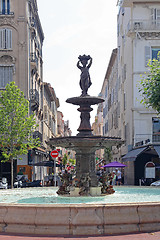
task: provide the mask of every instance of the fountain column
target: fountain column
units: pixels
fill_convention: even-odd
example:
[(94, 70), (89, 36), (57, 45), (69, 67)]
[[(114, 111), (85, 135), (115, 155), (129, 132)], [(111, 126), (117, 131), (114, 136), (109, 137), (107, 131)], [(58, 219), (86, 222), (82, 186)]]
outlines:
[(83, 174), (88, 174), (88, 172), (91, 179), (91, 187), (97, 187), (98, 185), (97, 177), (95, 169), (95, 164), (96, 166), (95, 159), (95, 151), (90, 152), (84, 151), (76, 150), (76, 178), (79, 179), (80, 179)]

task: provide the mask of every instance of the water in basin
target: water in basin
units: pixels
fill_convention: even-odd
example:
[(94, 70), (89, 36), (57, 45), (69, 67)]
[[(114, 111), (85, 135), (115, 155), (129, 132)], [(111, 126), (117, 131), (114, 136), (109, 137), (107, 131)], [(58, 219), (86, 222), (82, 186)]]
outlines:
[(96, 204), (118, 203), (124, 203), (147, 202), (160, 202), (160, 188), (158, 187), (147, 187), (125, 186), (115, 186), (114, 189), (115, 189), (115, 193), (111, 195), (102, 196), (96, 197), (77, 197), (59, 196), (56, 194), (57, 188), (53, 187), (31, 188), (14, 189), (0, 190), (0, 203), (33, 204), (83, 204), (83, 203), (87, 204), (98, 203)]

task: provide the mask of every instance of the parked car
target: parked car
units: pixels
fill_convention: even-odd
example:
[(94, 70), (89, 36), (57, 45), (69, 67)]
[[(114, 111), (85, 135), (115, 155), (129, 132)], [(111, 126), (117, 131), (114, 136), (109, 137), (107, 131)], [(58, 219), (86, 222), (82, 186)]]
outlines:
[(150, 184), (152, 185), (149, 186), (155, 186), (160, 187), (160, 180), (156, 181)]
[(8, 185), (7, 178), (2, 178), (2, 180), (0, 182), (0, 189), (7, 189), (8, 187)]
[(28, 182), (22, 183), (22, 188), (25, 187), (42, 187), (42, 181), (40, 180), (35, 180), (31, 182)]

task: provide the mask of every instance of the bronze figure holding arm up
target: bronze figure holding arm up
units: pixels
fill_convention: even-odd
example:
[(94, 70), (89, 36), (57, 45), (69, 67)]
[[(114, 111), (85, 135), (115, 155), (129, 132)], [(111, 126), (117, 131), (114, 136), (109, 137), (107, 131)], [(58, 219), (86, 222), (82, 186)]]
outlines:
[[(78, 58), (79, 60), (77, 64), (77, 67), (81, 70), (80, 81), (80, 86), (82, 90), (82, 95), (80, 96), (84, 96), (88, 95), (87, 93), (88, 89), (91, 85), (92, 83), (90, 78), (89, 69), (91, 67), (92, 63), (92, 59), (89, 55), (87, 56), (85, 55), (81, 56), (81, 54)], [(90, 61), (88, 65), (88, 63), (89, 59)], [(80, 64), (81, 62), (82, 66)]]

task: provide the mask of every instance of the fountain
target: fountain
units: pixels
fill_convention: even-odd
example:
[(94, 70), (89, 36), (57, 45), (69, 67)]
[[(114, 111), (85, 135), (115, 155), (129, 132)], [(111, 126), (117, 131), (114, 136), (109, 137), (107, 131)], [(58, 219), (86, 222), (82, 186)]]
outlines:
[[(79, 60), (77, 66), (81, 71), (80, 82), (80, 86), (82, 90), (81, 96), (69, 98), (65, 101), (68, 103), (79, 106), (78, 110), (81, 114), (80, 115), (81, 122), (79, 128), (77, 129), (79, 133), (75, 136), (55, 138), (50, 139), (48, 143), (49, 145), (59, 147), (63, 147), (67, 149), (74, 150), (76, 153), (76, 179), (80, 186), (83, 185), (83, 189), (82, 186), (80, 191), (78, 186), (73, 191), (69, 191), (71, 196), (88, 195), (94, 196), (101, 195), (101, 187), (98, 187), (97, 174), (96, 176), (95, 150), (102, 149), (107, 147), (116, 146), (120, 146), (123, 142), (120, 138), (99, 136), (93, 136), (90, 121), (90, 112), (94, 109), (90, 106), (101, 103), (105, 100), (99, 97), (89, 96), (88, 93), (88, 89), (92, 84), (89, 72), (89, 67), (90, 69), (92, 62), (92, 58), (89, 56), (83, 55), (79, 56)], [(64, 186), (61, 186), (62, 191), (59, 189), (58, 194), (64, 194)], [(66, 190), (67, 195), (69, 190)]]
[[(81, 114), (81, 122), (79, 127), (77, 136), (50, 139), (48, 143), (54, 146), (61, 146), (68, 149), (72, 149), (76, 151), (77, 169), (76, 177), (81, 185), (74, 190), (69, 192), (72, 197), (61, 195), (61, 189), (59, 189), (60, 193), (58, 197), (55, 192), (58, 190), (54, 188), (37, 188), (1, 190), (0, 205), (0, 232), (11, 233), (31, 234), (59, 236), (66, 235), (80, 236), (85, 235), (106, 235), (123, 234), (137, 232), (148, 232), (160, 230), (160, 213), (159, 189), (148, 187), (139, 187), (115, 187), (115, 194), (105, 196), (101, 194), (101, 190), (98, 186), (95, 170), (95, 157), (94, 155), (96, 150), (108, 146), (116, 145), (118, 146), (122, 143), (121, 139), (111, 137), (93, 136), (90, 124), (90, 113), (92, 110), (91, 106), (104, 101), (102, 98), (92, 97), (87, 94), (88, 89), (91, 85), (91, 80), (88, 71), (92, 63), (92, 59), (88, 56), (83, 55), (79, 57), (78, 67), (82, 71), (81, 75), (80, 84), (82, 91), (81, 97), (68, 98), (66, 102), (80, 106), (78, 110)], [(143, 199), (138, 199), (142, 192)], [(85, 183), (85, 191), (81, 188)], [(125, 194), (124, 188), (126, 188), (128, 194)]]

